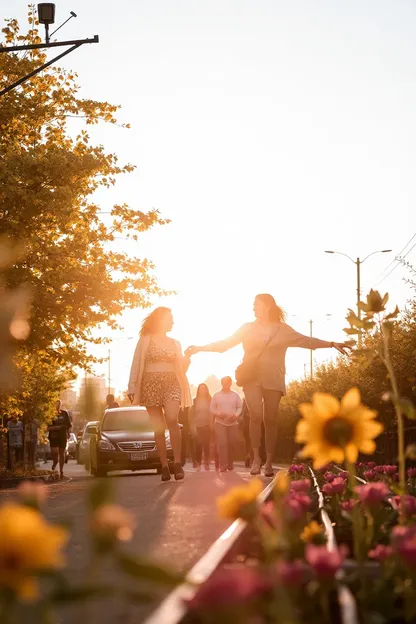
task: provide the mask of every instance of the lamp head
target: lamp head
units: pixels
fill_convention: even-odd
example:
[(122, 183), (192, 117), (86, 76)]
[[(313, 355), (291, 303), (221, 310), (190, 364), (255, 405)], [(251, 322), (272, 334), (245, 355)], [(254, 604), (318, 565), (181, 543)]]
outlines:
[(55, 21), (55, 3), (39, 3), (37, 6), (39, 23), (47, 25), (53, 24)]

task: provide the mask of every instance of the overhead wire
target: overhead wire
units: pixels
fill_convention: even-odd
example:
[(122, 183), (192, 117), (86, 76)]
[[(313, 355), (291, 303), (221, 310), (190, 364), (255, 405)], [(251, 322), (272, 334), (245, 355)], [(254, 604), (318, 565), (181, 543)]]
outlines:
[[(400, 257), (400, 255), (401, 251), (397, 257), (397, 264), (394, 266), (392, 268), (382, 279), (377, 282), (377, 285), (381, 283), (394, 272), (394, 271), (400, 264), (400, 263), (399, 259), (404, 260), (416, 246), (416, 242), (406, 253), (403, 257)], [(411, 240), (416, 236), (416, 233), (415, 236), (413, 236)], [(408, 246), (406, 245), (404, 249)]]

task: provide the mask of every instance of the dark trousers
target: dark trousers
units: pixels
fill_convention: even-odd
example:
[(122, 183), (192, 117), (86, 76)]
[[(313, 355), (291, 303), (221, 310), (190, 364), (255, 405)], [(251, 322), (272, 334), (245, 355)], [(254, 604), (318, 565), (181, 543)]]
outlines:
[(189, 408), (185, 408), (180, 410), (179, 417), (179, 423), (183, 425), (181, 432), (182, 434), (182, 439), (181, 454), (182, 462), (185, 463), (188, 457), (188, 453), (190, 454), (192, 463), (195, 463), (195, 446), (193, 436), (191, 435), (189, 423)]
[(204, 461), (205, 465), (209, 465), (210, 461), (211, 430), (211, 426), (207, 425), (202, 427), (196, 427), (195, 449), (195, 453), (196, 459), (197, 464), (201, 464), (202, 460), (202, 456), (204, 456)]

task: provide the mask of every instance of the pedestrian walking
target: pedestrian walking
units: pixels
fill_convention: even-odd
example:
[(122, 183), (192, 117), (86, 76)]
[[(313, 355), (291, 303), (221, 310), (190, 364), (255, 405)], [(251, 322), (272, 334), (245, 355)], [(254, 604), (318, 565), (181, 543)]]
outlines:
[(65, 451), (69, 435), (72, 425), (68, 411), (62, 409), (62, 403), (59, 399), (56, 403), (56, 412), (54, 418), (48, 427), (50, 446), (52, 458), (52, 469), (54, 471), (59, 461), (60, 478), (63, 479), (64, 475), (63, 470), (65, 458)]
[(211, 403), (212, 399), (208, 387), (205, 383), (201, 383), (198, 387), (196, 396), (190, 411), (191, 430), (193, 430), (194, 434), (196, 449), (196, 466), (197, 470), (201, 470), (202, 458), (205, 470), (210, 470), (211, 448), (211, 444), (213, 425), (213, 416), (211, 412)]
[(228, 376), (221, 379), (222, 390), (214, 394), (211, 404), (211, 412), (214, 418), (214, 423), (216, 441), (218, 448), (220, 468), (220, 472), (233, 471), (233, 448), (236, 441), (238, 417), (242, 409), (242, 402), (240, 396), (235, 392), (231, 390), (232, 382), (232, 378)]
[(38, 442), (39, 421), (35, 419), (33, 414), (30, 410), (26, 415), (24, 430), (25, 456), (28, 463), (31, 467), (35, 467), (36, 459), (36, 454)]
[(265, 476), (270, 477), (274, 475), (272, 463), (277, 437), (278, 410), (281, 398), (285, 393), (285, 360), (286, 352), (289, 347), (301, 347), (307, 349), (334, 348), (344, 355), (349, 345), (345, 343), (331, 342), (302, 335), (284, 322), (285, 314), (271, 294), (261, 294), (256, 296), (253, 308), (256, 321), (244, 324), (229, 338), (203, 346), (192, 346), (185, 352), (190, 356), (199, 352), (224, 352), (242, 343), (245, 358), (236, 371), (237, 385), (242, 386), (250, 414), (250, 437), (253, 454), (252, 475), (260, 474), (261, 468), (260, 446), (261, 438), (261, 423), (264, 422), (266, 455)]
[(12, 471), (17, 464), (23, 461), (23, 448), (24, 430), (22, 421), (15, 416), (9, 418), (7, 425), (8, 433), (9, 467)]
[(111, 409), (118, 408), (121, 406), (120, 405), (115, 399), (114, 395), (110, 393), (111, 394), (107, 394), (106, 399), (106, 409)]
[(192, 406), (191, 390), (186, 375), (191, 359), (183, 356), (181, 345), (178, 341), (166, 336), (173, 329), (173, 317), (170, 308), (158, 307), (144, 320), (132, 362), (128, 388), (128, 397), (133, 404), (145, 406), (154, 424), (155, 430), (155, 439), (162, 466), (161, 481), (169, 481), (171, 477), (167, 459), (165, 431), (168, 427), (174, 455), (174, 476), (177, 481), (185, 477), (181, 462), (181, 433), (178, 421), (179, 410)]
[[(245, 467), (251, 467), (253, 460), (253, 451), (251, 445), (249, 430), (250, 426), (249, 410), (246, 399), (244, 397), (242, 412), (238, 420), (238, 423), (242, 433), (244, 441), (244, 447)], [(266, 462), (265, 441), (265, 432), (264, 423), (262, 420), (261, 427), (261, 435), (260, 450), (261, 466)]]

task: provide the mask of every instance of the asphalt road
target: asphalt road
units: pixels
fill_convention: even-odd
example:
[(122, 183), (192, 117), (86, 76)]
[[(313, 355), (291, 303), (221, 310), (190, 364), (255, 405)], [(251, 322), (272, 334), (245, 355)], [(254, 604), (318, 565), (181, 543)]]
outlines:
[[(218, 474), (214, 471), (197, 473), (188, 463), (185, 467), (186, 475), (184, 481), (163, 483), (155, 472), (115, 473), (108, 477), (114, 486), (116, 502), (131, 511), (134, 515), (137, 523), (134, 538), (127, 545), (128, 552), (148, 557), (186, 573), (230, 524), (217, 517), (215, 502), (217, 497), (232, 487), (250, 478), (247, 470), (240, 466), (232, 473)], [(72, 523), (72, 537), (68, 547), (68, 561), (67, 574), (74, 580), (80, 580), (85, 572), (88, 556), (86, 533), (87, 529), (86, 498), (93, 478), (71, 460), (64, 471), (73, 481), (49, 486), (49, 494), (45, 509), (46, 515), (52, 520), (69, 519)], [(130, 606), (113, 599), (102, 602), (86, 615), (84, 611), (71, 608), (63, 610), (58, 621), (63, 624), (75, 624), (86, 618), (97, 624), (137, 623), (142, 621), (154, 608), (162, 596), (158, 596), (151, 604)], [(1, 491), (0, 502), (14, 498), (16, 494), (12, 491)], [(111, 566), (102, 572), (107, 580), (115, 579)]]

